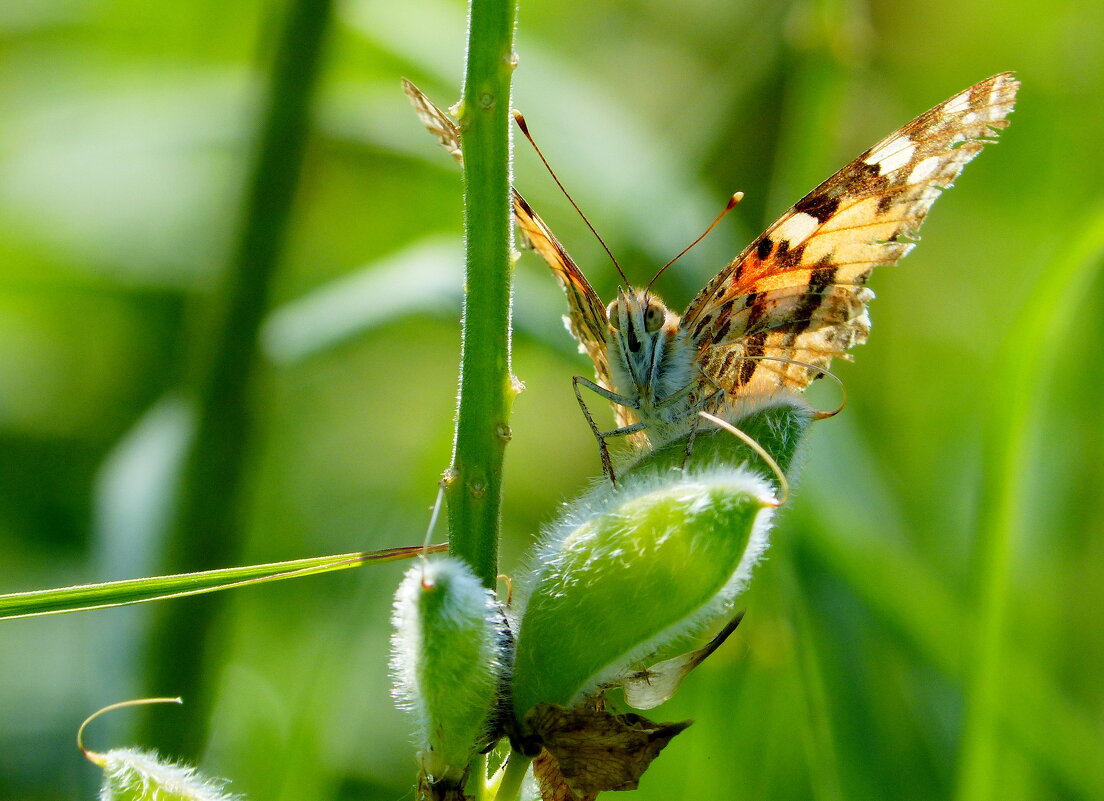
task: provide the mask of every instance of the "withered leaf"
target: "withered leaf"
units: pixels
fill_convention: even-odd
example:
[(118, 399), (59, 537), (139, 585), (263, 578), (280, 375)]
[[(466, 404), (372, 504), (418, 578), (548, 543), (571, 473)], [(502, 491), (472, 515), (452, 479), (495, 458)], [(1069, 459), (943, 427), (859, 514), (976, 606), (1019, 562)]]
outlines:
[(664, 702), (674, 695), (684, 678), (718, 648), (736, 629), (744, 617), (744, 612), (740, 611), (705, 647), (660, 662), (643, 670), (627, 674), (614, 683), (623, 686), (625, 702), (630, 706), (637, 709), (650, 709)]
[(562, 780), (575, 796), (558, 795), (555, 781), (551, 785), (552, 795), (543, 795), (545, 801), (571, 801), (591, 798), (600, 791), (636, 789), (641, 776), (651, 762), (673, 737), (688, 727), (692, 721), (672, 723), (656, 723), (636, 714), (615, 714), (586, 705), (571, 709), (545, 703), (533, 708), (526, 716), (526, 723), (543, 744), (546, 752), (554, 759)]
[(471, 797), (464, 793), (463, 783), (452, 779), (445, 779), (435, 780), (423, 773), (419, 776), (418, 791), (418, 801), (470, 801)]
[(556, 758), (546, 749), (542, 749), (539, 755), (534, 759), (532, 764), (534, 776), (538, 785), (542, 801), (594, 801), (598, 794), (578, 795), (571, 788), (561, 772)]

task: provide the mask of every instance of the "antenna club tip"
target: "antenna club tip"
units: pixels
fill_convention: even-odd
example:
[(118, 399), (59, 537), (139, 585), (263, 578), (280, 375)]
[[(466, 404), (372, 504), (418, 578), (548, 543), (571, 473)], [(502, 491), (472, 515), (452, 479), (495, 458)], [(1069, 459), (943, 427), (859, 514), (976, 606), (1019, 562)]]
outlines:
[(520, 111), (514, 110), (512, 114), (515, 121), (521, 130), (528, 136), (528, 129), (524, 117)]
[(744, 191), (738, 191), (733, 194), (729, 200), (727, 208), (730, 209), (736, 206), (738, 203), (742, 201), (745, 195)]

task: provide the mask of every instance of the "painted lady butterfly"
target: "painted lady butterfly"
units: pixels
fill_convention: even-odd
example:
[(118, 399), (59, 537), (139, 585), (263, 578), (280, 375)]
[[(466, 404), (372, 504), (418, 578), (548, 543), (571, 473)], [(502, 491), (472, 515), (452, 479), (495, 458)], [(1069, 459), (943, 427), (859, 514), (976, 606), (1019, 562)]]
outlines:
[[(700, 410), (731, 418), (745, 408), (781, 391), (799, 392), (824, 373), (833, 357), (850, 359), (847, 349), (866, 341), (870, 325), (866, 306), (875, 294), (865, 286), (874, 266), (894, 264), (913, 248), (918, 229), (935, 200), (1007, 122), (1019, 84), (1010, 73), (1002, 73), (974, 85), (924, 113), (870, 148), (795, 204), (704, 287), (681, 316), (667, 308), (649, 289), (622, 287), (610, 305), (603, 304), (581, 271), (547, 226), (514, 189), (513, 204), (517, 224), (530, 244), (547, 262), (565, 290), (569, 305), (568, 328), (594, 363), (597, 383), (576, 375), (575, 392), (599, 443), (605, 473), (614, 478), (605, 437), (630, 435), (661, 443), (694, 431)], [(408, 81), (403, 84), (424, 124), (457, 160), (462, 160), (458, 126)], [(618, 428), (602, 433), (581, 398), (580, 384), (612, 402)]]

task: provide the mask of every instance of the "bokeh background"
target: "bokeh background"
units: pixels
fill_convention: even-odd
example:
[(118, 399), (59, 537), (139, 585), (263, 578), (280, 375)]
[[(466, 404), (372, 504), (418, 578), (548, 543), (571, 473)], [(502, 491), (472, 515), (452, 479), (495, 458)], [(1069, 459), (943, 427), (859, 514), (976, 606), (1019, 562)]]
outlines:
[[(979, 79), (1012, 68), (1024, 84), (1011, 126), (933, 209), (920, 247), (900, 266), (875, 272), (872, 340), (836, 371), (847, 385), (848, 408), (811, 432), (798, 493), (747, 596), (744, 627), (654, 718), (696, 720), (645, 775), (639, 799), (969, 799), (977, 743), (992, 742), (994, 799), (1104, 798), (1104, 445), (1100, 409), (1104, 292), (1098, 273), (1104, 205), (1104, 4), (1089, 2), (891, 2), (522, 0), (514, 100), (568, 187), (634, 279), (642, 281), (697, 234), (737, 189), (748, 197), (720, 228), (663, 277), (659, 291), (677, 309), (757, 232), (803, 193), (893, 128)], [(134, 0), (46, 0), (0, 6), (0, 592), (151, 574), (159, 568), (173, 479), (190, 422), (185, 384), (237, 236), (246, 172), (284, 5), (249, 0), (152, 4)], [(246, 482), (234, 513), (243, 563), (418, 543), (452, 445), (462, 256), (460, 179), (454, 164), (421, 129), (398, 86), (408, 75), (444, 106), (459, 97), (467, 10), (456, 0), (346, 0), (335, 6), (305, 161), (260, 341), (251, 430), (242, 432)], [(403, 567), (393, 564), (227, 593), (208, 672), (219, 688), (203, 767), (252, 799), (411, 799), (415, 764), (406, 721), (388, 701), (389, 600)], [(76, 725), (98, 707), (141, 693), (147, 607), (0, 623), (0, 800), (93, 798), (98, 776), (72, 746)], [(590, 371), (559, 322), (564, 300), (538, 257), (524, 255), (517, 269), (515, 371), (528, 388), (517, 401), (507, 464), (502, 570), (514, 574), (540, 528), (599, 472), (594, 444), (571, 394), (570, 375)], [(608, 298), (616, 273), (526, 147), (516, 146), (517, 182)], [(125, 711), (88, 734), (94, 748), (135, 743)], [(989, 691), (994, 715), (975, 729), (971, 702)], [(988, 624), (1004, 619), (998, 647), (979, 645)]]

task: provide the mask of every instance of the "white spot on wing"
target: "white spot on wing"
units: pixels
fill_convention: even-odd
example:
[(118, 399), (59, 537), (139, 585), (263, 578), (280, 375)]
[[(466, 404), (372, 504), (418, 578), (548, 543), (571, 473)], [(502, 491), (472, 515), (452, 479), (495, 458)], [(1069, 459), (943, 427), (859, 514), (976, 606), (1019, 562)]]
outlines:
[(966, 90), (947, 101), (944, 105), (943, 112), (950, 114), (960, 112), (969, 108), (969, 101), (970, 91)]
[(877, 148), (864, 159), (865, 163), (879, 166), (879, 174), (884, 175), (905, 165), (909, 162), (916, 147), (909, 138), (902, 134), (895, 137)]
[(935, 171), (939, 165), (940, 161), (939, 157), (935, 156), (931, 156), (922, 160), (915, 165), (911, 171), (907, 179), (907, 184), (914, 184), (923, 181)]
[(772, 238), (787, 241), (791, 249), (805, 241), (820, 225), (820, 221), (816, 217), (800, 211), (787, 219), (773, 233)]

